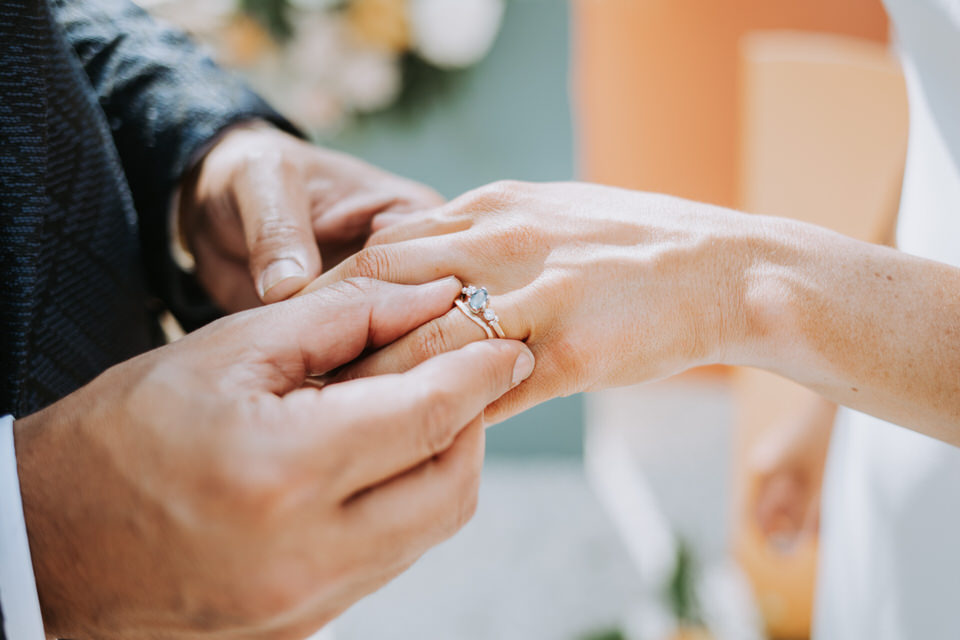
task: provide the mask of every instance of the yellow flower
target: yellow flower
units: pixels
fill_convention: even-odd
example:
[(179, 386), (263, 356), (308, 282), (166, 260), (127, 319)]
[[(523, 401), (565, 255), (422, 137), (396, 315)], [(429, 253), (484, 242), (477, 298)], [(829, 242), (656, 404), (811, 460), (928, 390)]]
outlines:
[(396, 53), (404, 52), (410, 46), (410, 30), (408, 18), (408, 0), (352, 0), (347, 7), (347, 20), (351, 31), (360, 42), (372, 47)]

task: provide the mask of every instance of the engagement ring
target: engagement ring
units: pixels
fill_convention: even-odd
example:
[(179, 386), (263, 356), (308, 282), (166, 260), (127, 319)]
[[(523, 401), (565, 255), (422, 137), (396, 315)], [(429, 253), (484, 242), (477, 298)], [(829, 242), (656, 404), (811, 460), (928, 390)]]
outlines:
[(499, 322), (499, 318), (493, 309), (489, 307), (489, 294), (486, 288), (470, 285), (462, 288), (460, 298), (454, 302), (470, 319), (483, 329), (489, 338), (493, 338), (495, 333), (498, 338), (505, 338), (505, 334)]

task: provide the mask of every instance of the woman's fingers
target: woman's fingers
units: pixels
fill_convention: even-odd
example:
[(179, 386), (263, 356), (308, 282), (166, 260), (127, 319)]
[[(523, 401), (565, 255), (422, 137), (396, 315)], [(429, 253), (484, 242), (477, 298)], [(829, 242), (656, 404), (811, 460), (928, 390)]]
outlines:
[[(456, 306), (445, 314), (421, 326), (394, 342), (349, 365), (339, 372), (336, 381), (404, 372), (437, 355), (460, 348), (467, 344), (488, 338), (487, 334), (477, 322), (484, 322), (476, 315), (472, 321), (460, 308)], [(517, 299), (521, 294), (516, 293), (490, 297), (490, 307), (497, 312), (501, 328), (508, 339), (524, 340), (531, 334), (529, 320), (523, 313)]]
[(441, 214), (441, 209), (426, 212), (413, 214), (404, 214), (390, 211), (378, 214), (372, 220), (373, 235), (369, 238), (367, 246), (395, 243), (418, 238), (429, 237), (451, 234), (469, 229), (473, 224), (473, 220), (465, 217), (448, 217)]
[(320, 276), (302, 290), (298, 295), (306, 294), (341, 280), (354, 277), (363, 277), (405, 284), (418, 284), (457, 274), (465, 256), (458, 250), (454, 243), (445, 238), (441, 242), (434, 238), (423, 238), (401, 243), (369, 247), (348, 258), (334, 268)]
[[(330, 385), (321, 392), (314, 413), (340, 417), (336, 433), (323, 436), (327, 455), (320, 457), (339, 469), (338, 482), (345, 497), (371, 487), (414, 467), (449, 448), (463, 427), (482, 414), (484, 408), (528, 376), (533, 370), (533, 355), (526, 346), (516, 341), (496, 340), (473, 345), (434, 358), (401, 375), (376, 377)], [(351, 451), (350, 460), (330, 459), (337, 451)], [(303, 413), (310, 414), (309, 408), (303, 408)]]

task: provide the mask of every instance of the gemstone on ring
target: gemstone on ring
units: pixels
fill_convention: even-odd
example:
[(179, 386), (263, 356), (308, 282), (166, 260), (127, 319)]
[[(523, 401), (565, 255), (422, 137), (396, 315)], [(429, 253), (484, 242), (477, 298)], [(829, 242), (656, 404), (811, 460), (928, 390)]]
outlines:
[(468, 294), (468, 304), (471, 310), (478, 314), (482, 312), (486, 307), (489, 295), (486, 288), (482, 287)]
[(472, 284), (461, 288), (461, 297), (455, 301), (456, 306), (485, 331), (488, 338), (499, 337), (504, 339), (505, 335), (499, 323), (499, 318), (493, 309), (489, 308), (489, 293), (485, 287), (477, 287)]

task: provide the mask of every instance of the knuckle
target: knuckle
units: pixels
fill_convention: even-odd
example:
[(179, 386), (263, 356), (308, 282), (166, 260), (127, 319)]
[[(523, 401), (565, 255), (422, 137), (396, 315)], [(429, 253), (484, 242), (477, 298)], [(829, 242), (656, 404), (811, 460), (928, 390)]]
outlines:
[(456, 520), (455, 525), (457, 530), (463, 527), (473, 518), (476, 513), (479, 502), (480, 470), (471, 468), (465, 475), (465, 479), (460, 492), (456, 512)]
[(364, 297), (370, 294), (375, 289), (377, 282), (371, 278), (361, 277), (350, 277), (332, 284), (327, 288), (334, 291), (338, 291), (349, 297), (353, 297), (357, 296)]
[(555, 371), (555, 388), (551, 391), (561, 395), (567, 395), (590, 388), (593, 383), (593, 354), (584, 351), (564, 338), (558, 338), (553, 346), (550, 360), (552, 361), (547, 368)]
[(455, 414), (455, 397), (448, 392), (434, 389), (428, 392), (425, 397), (426, 405), (423, 414), (423, 420), (419, 430), (421, 449), (432, 454), (444, 451), (451, 446), (456, 435), (456, 427), (453, 423), (453, 418)]
[(459, 496), (454, 503), (448, 507), (444, 524), (440, 533), (444, 539), (451, 537), (459, 531), (472, 520), (477, 508), (478, 502), (478, 497), (474, 494), (469, 495)]
[(464, 527), (475, 516), (479, 502), (480, 471), (472, 467), (466, 470), (459, 471), (459, 476), (455, 481), (455, 488), (451, 493), (446, 507), (443, 512), (445, 515), (442, 535), (446, 538), (451, 536)]
[(416, 362), (423, 362), (439, 354), (449, 351), (452, 345), (448, 329), (443, 325), (442, 321), (438, 320), (426, 324), (418, 331), (412, 345), (413, 353)]
[(352, 271), (355, 275), (380, 280), (389, 280), (392, 269), (392, 261), (388, 252), (383, 246), (373, 246), (364, 249), (355, 255), (353, 259)]
[(528, 225), (511, 224), (504, 226), (497, 231), (494, 241), (495, 250), (500, 260), (508, 262), (518, 259), (528, 259), (532, 256), (540, 255), (545, 249), (544, 242), (536, 229)]
[(270, 217), (259, 224), (254, 235), (251, 248), (253, 252), (268, 252), (287, 245), (305, 240), (306, 232), (293, 221), (282, 217)]
[(261, 179), (263, 175), (274, 175), (279, 172), (289, 171), (296, 168), (296, 163), (284, 149), (280, 147), (271, 148), (260, 145), (247, 145), (240, 153), (238, 165), (240, 170), (248, 176), (255, 179)]
[(462, 196), (457, 203), (466, 208), (486, 212), (494, 212), (508, 207), (517, 201), (526, 188), (526, 184), (518, 181), (510, 180), (501, 180), (478, 188)]
[(490, 196), (495, 197), (512, 199), (520, 195), (527, 187), (527, 183), (521, 181), (509, 179), (505, 179), (492, 182), (484, 188)]
[[(478, 377), (479, 388), (487, 391), (492, 394), (506, 390), (511, 377), (513, 360), (502, 356), (501, 352), (490, 349), (489, 351), (494, 357), (479, 358), (476, 370)], [(489, 348), (486, 343), (481, 342), (479, 348)]]
[[(260, 575), (247, 576), (241, 581), (247, 586), (234, 596), (235, 619), (250, 627), (264, 627), (271, 626), (302, 606), (306, 596), (294, 585), (295, 580), (272, 578), (266, 577), (262, 571)], [(294, 566), (289, 572), (269, 571), (269, 573), (282, 573), (288, 577), (297, 570)]]
[(226, 463), (212, 462), (210, 473), (210, 484), (218, 490), (216, 494), (232, 520), (238, 521), (249, 527), (255, 523), (259, 524), (266, 520), (270, 507), (276, 500), (264, 487), (258, 486), (249, 477), (245, 478), (241, 475), (240, 468), (245, 465), (236, 462)]
[(269, 461), (263, 456), (241, 451), (224, 443), (220, 452), (211, 456), (208, 466), (207, 483), (210, 489), (206, 495), (216, 496), (228, 518), (241, 523), (251, 531), (269, 531), (273, 523), (277, 521), (291, 491), (292, 485), (284, 465)]

